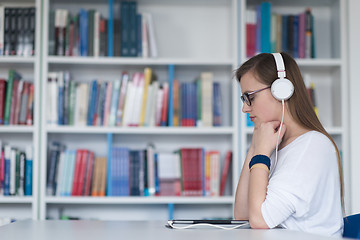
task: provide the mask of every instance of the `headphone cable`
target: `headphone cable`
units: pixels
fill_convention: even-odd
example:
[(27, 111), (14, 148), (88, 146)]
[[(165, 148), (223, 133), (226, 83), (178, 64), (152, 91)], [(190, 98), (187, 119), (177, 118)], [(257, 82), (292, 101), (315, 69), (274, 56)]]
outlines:
[(271, 174), (272, 176), (273, 171), (274, 171), (277, 164), (278, 158), (278, 148), (280, 137), (282, 126), (283, 124), (285, 111), (284, 110), (284, 100), (282, 100), (282, 117), (280, 125), (278, 132), (278, 134), (275, 153), (275, 160), (273, 168), (272, 168), (273, 170)]

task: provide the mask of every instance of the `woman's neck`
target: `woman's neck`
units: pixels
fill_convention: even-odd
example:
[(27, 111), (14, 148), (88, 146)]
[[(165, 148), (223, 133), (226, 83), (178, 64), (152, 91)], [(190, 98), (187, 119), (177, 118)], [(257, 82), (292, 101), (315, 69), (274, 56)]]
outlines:
[(279, 145), (279, 149), (281, 149), (289, 144), (293, 141), (298, 137), (310, 131), (311, 130), (307, 129), (300, 125), (296, 122), (289, 119), (288, 120), (290, 121), (284, 121), (284, 123), (286, 126), (286, 131), (280, 144)]

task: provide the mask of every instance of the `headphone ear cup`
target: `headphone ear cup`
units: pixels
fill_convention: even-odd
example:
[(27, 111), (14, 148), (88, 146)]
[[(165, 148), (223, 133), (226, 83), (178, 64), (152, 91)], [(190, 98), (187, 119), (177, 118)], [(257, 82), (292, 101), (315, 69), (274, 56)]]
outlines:
[(274, 81), (271, 86), (271, 91), (274, 98), (280, 101), (283, 100), (287, 100), (292, 96), (294, 91), (294, 87), (291, 81), (285, 78), (281, 78)]

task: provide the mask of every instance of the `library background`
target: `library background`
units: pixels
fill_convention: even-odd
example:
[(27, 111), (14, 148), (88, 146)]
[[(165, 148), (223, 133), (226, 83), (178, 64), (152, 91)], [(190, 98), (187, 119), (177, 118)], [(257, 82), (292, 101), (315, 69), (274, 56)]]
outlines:
[(248, 58), (259, 52), (289, 52), (298, 62), (319, 118), (336, 142), (341, 152), (345, 179), (347, 214), (355, 210), (352, 196), (349, 112), (349, 95), (347, 31), (349, 1), (336, 0), (300, 1), (273, 0), (268, 2), (252, 0), (145, 0), (131, 1), (109, 0), (11, 0), (0, 3), (0, 223), (21, 219), (69, 219), (134, 220), (182, 218), (232, 218), (235, 192), (243, 161), (252, 136), (253, 127), (247, 116), (241, 112), (240, 89), (234, 78), (234, 70)]

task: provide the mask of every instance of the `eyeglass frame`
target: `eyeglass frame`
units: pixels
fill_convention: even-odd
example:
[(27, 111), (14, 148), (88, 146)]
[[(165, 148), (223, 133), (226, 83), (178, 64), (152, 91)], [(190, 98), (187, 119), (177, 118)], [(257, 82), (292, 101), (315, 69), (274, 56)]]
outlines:
[(251, 106), (251, 101), (249, 97), (249, 96), (262, 91), (268, 89), (272, 87), (270, 86), (257, 90), (251, 92), (247, 92), (241, 95), (240, 97), (243, 103), (245, 103), (249, 106)]

